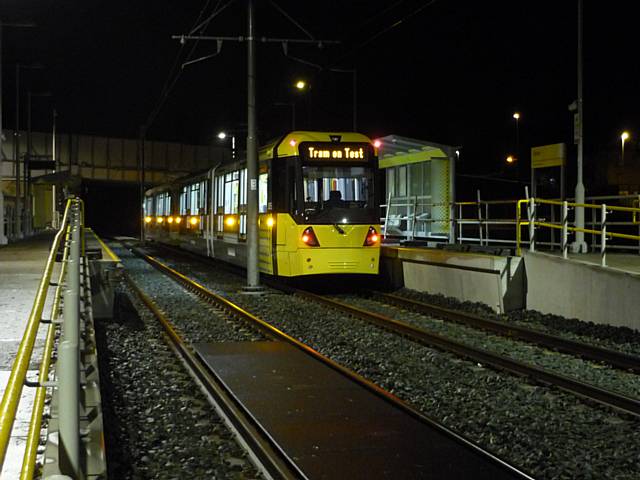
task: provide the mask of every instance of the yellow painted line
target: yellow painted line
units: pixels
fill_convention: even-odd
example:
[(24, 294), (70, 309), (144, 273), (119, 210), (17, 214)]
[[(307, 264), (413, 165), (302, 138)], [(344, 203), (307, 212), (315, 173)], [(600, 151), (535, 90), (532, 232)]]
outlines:
[(119, 258), (102, 240), (91, 228), (86, 228), (86, 230), (88, 230), (92, 233), (103, 249), (114, 262), (120, 262)]

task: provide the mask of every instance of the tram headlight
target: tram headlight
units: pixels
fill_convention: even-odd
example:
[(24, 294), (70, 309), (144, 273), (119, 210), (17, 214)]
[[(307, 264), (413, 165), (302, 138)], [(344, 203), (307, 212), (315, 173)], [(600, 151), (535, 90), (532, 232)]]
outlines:
[(193, 216), (189, 218), (189, 223), (193, 226), (197, 225), (199, 221), (199, 218), (194, 216)]
[(175, 219), (175, 223), (178, 224), (180, 224), (182, 220), (182, 218), (180, 217), (176, 217)]
[(174, 218), (171, 216), (170, 215), (167, 219), (167, 223), (172, 224), (174, 222)]
[(145, 216), (144, 221), (148, 224), (152, 222), (152, 220), (153, 220), (151, 216)]
[(159, 224), (162, 224), (164, 220), (164, 218), (160, 216), (156, 218), (156, 222)]
[(275, 221), (273, 217), (268, 217), (266, 221), (266, 225), (269, 227), (273, 227), (275, 225)]
[(225, 219), (225, 223), (228, 227), (232, 227), (235, 225), (236, 221), (234, 217), (232, 216), (230, 216)]

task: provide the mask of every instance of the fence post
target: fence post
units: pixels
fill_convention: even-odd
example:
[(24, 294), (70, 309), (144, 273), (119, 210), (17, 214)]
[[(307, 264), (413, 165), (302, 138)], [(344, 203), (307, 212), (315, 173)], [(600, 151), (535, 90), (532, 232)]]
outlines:
[(601, 266), (605, 267), (607, 266), (606, 259), (606, 246), (607, 236), (606, 232), (607, 228), (606, 223), (607, 212), (606, 208), (606, 204), (602, 204), (601, 207), (601, 239)]
[[(462, 244), (462, 239), (463, 229), (464, 223), (462, 222), (463, 223), (458, 222), (458, 235), (457, 240), (458, 238), (458, 243)], [(463, 216), (462, 215), (462, 204), (459, 204), (459, 211), (458, 220), (462, 220)]]
[(411, 234), (410, 240), (414, 240), (415, 236), (416, 228), (417, 206), (418, 202), (417, 198), (417, 194), (415, 197), (414, 195), (413, 210), (413, 216)]
[(489, 204), (485, 202), (485, 221), (486, 219), (485, 226), (485, 245), (489, 246)]
[[(550, 247), (551, 251), (555, 251), (555, 229), (551, 227), (550, 232)], [(555, 205), (550, 205), (551, 221), (552, 225), (556, 223), (555, 210)]]
[(387, 231), (389, 214), (391, 206), (391, 193), (389, 193), (388, 198), (386, 210), (385, 214), (384, 229), (383, 239), (387, 239)]
[(536, 214), (535, 197), (530, 197), (528, 206), (529, 228), (529, 238), (530, 242), (529, 249), (531, 252), (535, 251), (535, 228)]
[(479, 239), (479, 243), (481, 247), (483, 244), (483, 233), (482, 218), (481, 199), (480, 190), (477, 190), (477, 213), (478, 217)]
[(562, 205), (562, 254), (564, 259), (568, 259), (568, 202), (565, 200)]
[(449, 208), (450, 220), (449, 245), (450, 244), (454, 244), (456, 241), (456, 229), (455, 206), (454, 202), (450, 202)]
[[(592, 216), (592, 228), (594, 231), (596, 226), (597, 220), (597, 212), (595, 208), (591, 208)], [(591, 233), (591, 240), (592, 246), (591, 244), (592, 251), (595, 251), (596, 244), (597, 240), (594, 233)]]

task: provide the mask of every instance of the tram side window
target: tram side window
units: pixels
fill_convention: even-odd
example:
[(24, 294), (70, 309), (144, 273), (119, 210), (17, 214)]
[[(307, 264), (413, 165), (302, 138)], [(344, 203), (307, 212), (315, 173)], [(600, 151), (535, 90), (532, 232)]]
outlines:
[(189, 188), (188, 186), (184, 186), (181, 191), (180, 196), (180, 204), (179, 211), (180, 215), (188, 215), (189, 203)]
[(228, 173), (225, 176), (224, 201), (224, 214), (238, 214), (239, 196), (239, 171)]
[(170, 208), (170, 204), (171, 198), (168, 192), (162, 192), (155, 197), (156, 205), (156, 215), (160, 216), (169, 215), (171, 214)]
[(216, 213), (224, 212), (224, 188), (225, 182), (224, 175), (222, 175), (217, 177), (217, 178)]
[(259, 187), (258, 191), (259, 203), (259, 213), (267, 213), (268, 193), (268, 173), (264, 173), (259, 175)]
[(190, 201), (189, 210), (191, 215), (196, 215), (199, 213), (200, 203), (199, 205), (200, 195), (200, 183), (195, 183), (190, 185)]
[(206, 212), (207, 203), (207, 196), (208, 186), (206, 181), (202, 181), (199, 185), (199, 209)]
[(145, 216), (154, 214), (153, 205), (153, 197), (146, 197), (145, 201), (144, 210)]

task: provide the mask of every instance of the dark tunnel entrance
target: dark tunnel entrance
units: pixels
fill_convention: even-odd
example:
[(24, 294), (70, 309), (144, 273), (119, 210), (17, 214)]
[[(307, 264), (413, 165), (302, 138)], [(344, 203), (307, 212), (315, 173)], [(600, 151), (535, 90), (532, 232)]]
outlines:
[(81, 196), (85, 202), (85, 224), (103, 237), (122, 236), (138, 236), (140, 227), (140, 216), (139, 187), (138, 183), (88, 180), (83, 180)]

